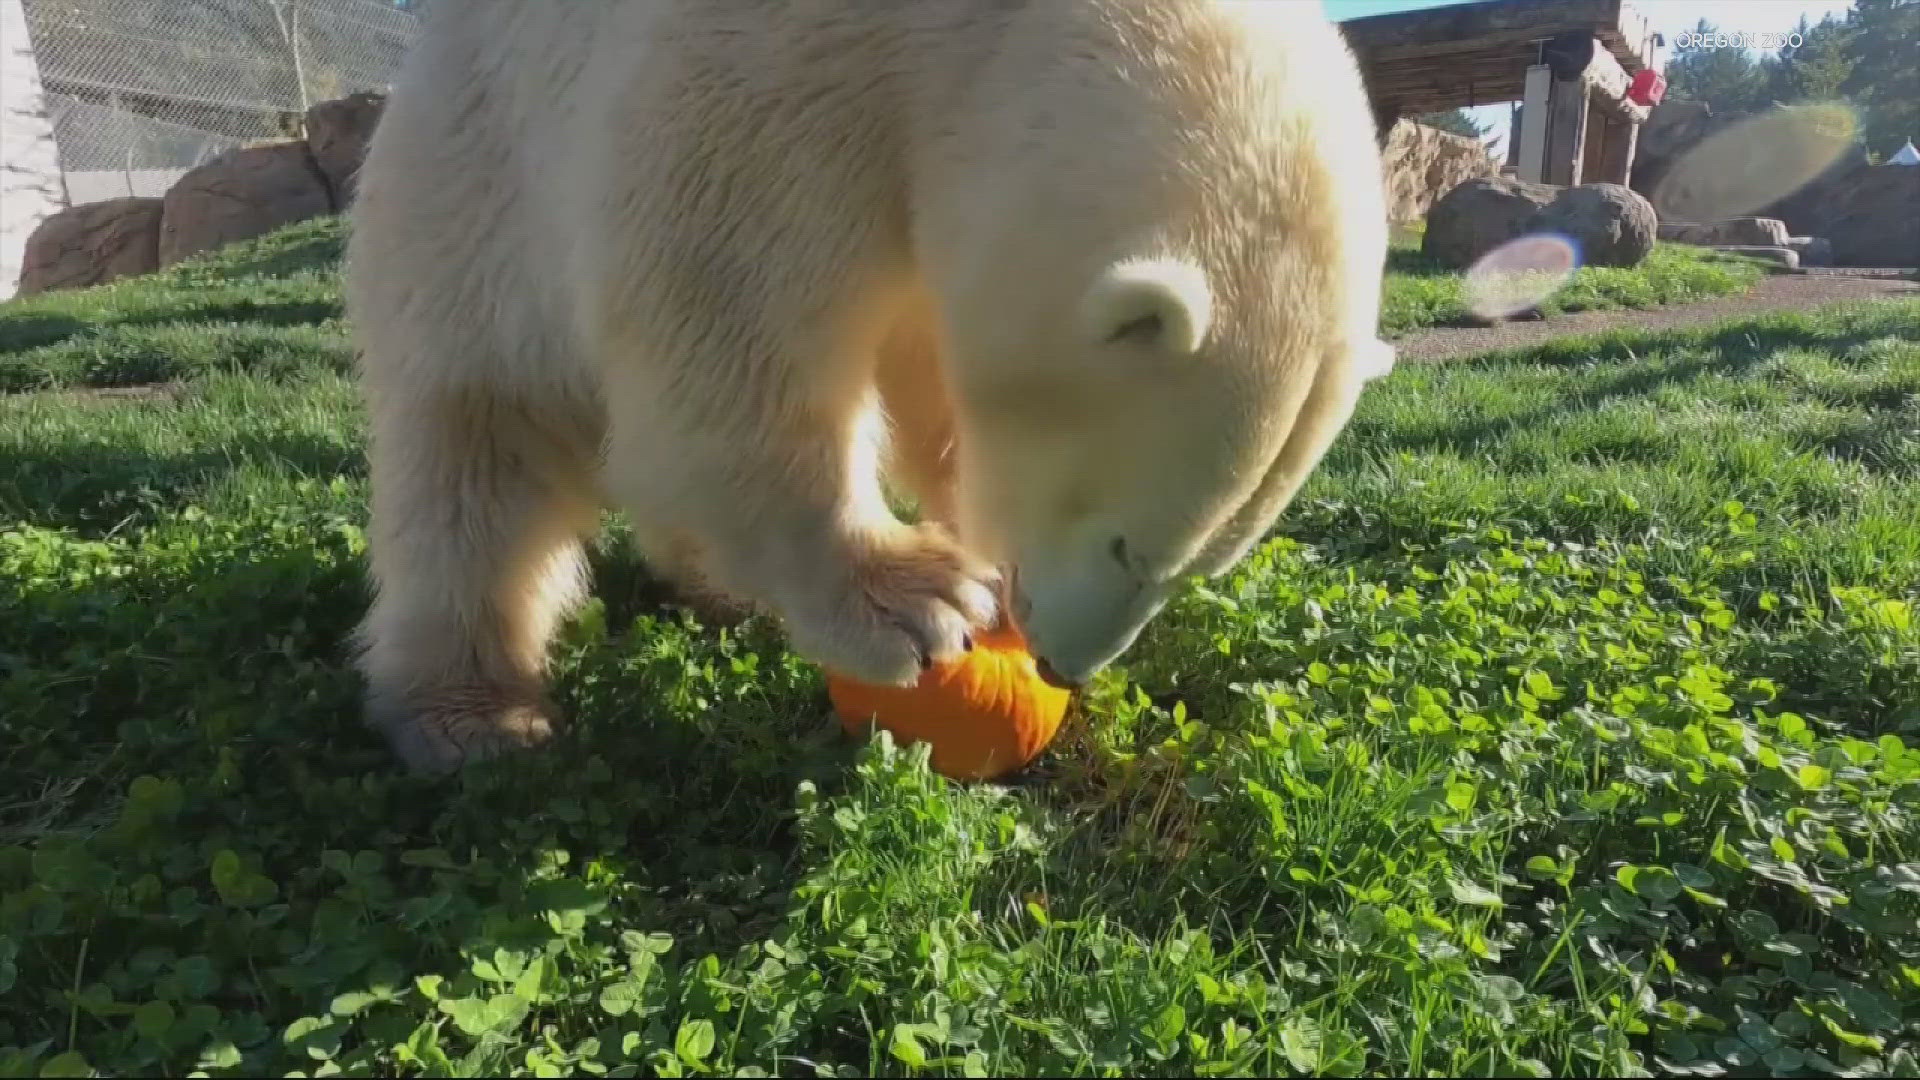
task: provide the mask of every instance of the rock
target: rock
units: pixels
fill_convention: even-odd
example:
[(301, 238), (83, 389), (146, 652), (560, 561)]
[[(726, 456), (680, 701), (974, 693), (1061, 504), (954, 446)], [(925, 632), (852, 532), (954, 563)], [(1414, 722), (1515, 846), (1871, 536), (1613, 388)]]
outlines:
[(1920, 205), (1920, 168), (1870, 165), (1864, 158), (1849, 156), (1815, 180), (1771, 207), (1768, 214), (1782, 218), (1794, 234), (1828, 240), (1827, 265), (1870, 267), (1912, 267), (1920, 264), (1920, 214), (1913, 209)]
[(1633, 188), (1653, 202), (1657, 213), (1667, 213), (1671, 208), (1662, 206), (1658, 200), (1661, 182), (1675, 164), (1712, 134), (1741, 118), (1746, 114), (1731, 113), (1715, 116), (1707, 104), (1679, 99), (1669, 96), (1650, 111), (1638, 134), (1630, 182)]
[(1473, 178), (1454, 186), (1434, 202), (1427, 214), (1422, 254), (1452, 269), (1464, 269), (1487, 252), (1522, 234), (1534, 216), (1553, 201), (1560, 188), (1495, 175)]
[(1753, 217), (1738, 217), (1721, 221), (1705, 223), (1662, 221), (1658, 229), (1658, 239), (1705, 246), (1724, 245), (1753, 245), (1779, 247), (1787, 245), (1789, 235), (1785, 222), (1775, 218)]
[(384, 110), (386, 95), (375, 92), (360, 92), (347, 97), (314, 104), (306, 114), (304, 123), (306, 140), (313, 160), (329, 187), (336, 209), (345, 209), (352, 201), (356, 176), (370, 138)]
[(1439, 197), (1467, 179), (1498, 174), (1499, 166), (1483, 142), (1411, 121), (1400, 120), (1389, 130), (1382, 153), (1383, 172), (1387, 190), (1390, 222), (1401, 224), (1420, 220)]
[(1836, 178), (1821, 194), (1820, 207), (1806, 232), (1827, 238), (1831, 245), (1833, 265), (1868, 267), (1920, 267), (1920, 172), (1918, 167), (1861, 165)]
[(1659, 220), (1651, 204), (1642, 196), (1622, 184), (1594, 183), (1565, 188), (1524, 226), (1527, 233), (1551, 232), (1567, 236), (1577, 244), (1580, 266), (1631, 267), (1641, 263), (1653, 249)]
[(1795, 250), (1785, 246), (1759, 245), (1742, 245), (1729, 244), (1712, 246), (1713, 250), (1750, 257), (1775, 264), (1787, 269), (1796, 269), (1802, 264), (1799, 255)]
[(1785, 246), (1797, 254), (1799, 265), (1810, 267), (1823, 267), (1833, 265), (1831, 242), (1824, 237), (1812, 236), (1790, 236)]
[(1658, 219), (1647, 200), (1623, 185), (1600, 183), (1564, 188), (1521, 181), (1502, 175), (1467, 180), (1442, 196), (1428, 214), (1423, 253), (1452, 269), (1464, 269), (1497, 246), (1526, 234), (1558, 233), (1576, 242), (1581, 266), (1636, 266), (1653, 249)]
[(100, 284), (118, 278), (151, 272), (159, 268), (159, 242), (162, 214), (162, 199), (146, 197), (123, 197), (79, 205), (56, 213), (40, 222), (26, 241), (19, 284), (19, 295)]
[(331, 213), (334, 209), (325, 181), (315, 167), (304, 142), (295, 141), (240, 148), (221, 155), (181, 176), (165, 196), (159, 243), (159, 263), (166, 267), (198, 253), (259, 236), (291, 223)]

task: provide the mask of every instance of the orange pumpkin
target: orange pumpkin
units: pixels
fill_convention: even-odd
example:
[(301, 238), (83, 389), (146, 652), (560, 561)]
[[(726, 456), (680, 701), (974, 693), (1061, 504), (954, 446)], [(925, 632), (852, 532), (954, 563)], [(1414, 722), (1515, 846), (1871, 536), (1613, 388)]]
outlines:
[(974, 636), (974, 649), (956, 660), (931, 666), (912, 687), (873, 685), (826, 673), (828, 694), (845, 730), (859, 735), (871, 723), (888, 731), (902, 744), (919, 741), (931, 743), (930, 764), (934, 770), (954, 779), (988, 780), (1025, 766), (1053, 740), (1072, 694), (1044, 682), (1020, 632), (1009, 623)]

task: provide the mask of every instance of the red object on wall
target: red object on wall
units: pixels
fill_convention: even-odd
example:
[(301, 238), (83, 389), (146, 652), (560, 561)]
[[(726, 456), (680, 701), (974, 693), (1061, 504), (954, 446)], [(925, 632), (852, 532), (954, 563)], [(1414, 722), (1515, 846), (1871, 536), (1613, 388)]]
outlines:
[(1667, 84), (1666, 78), (1658, 72), (1650, 68), (1645, 68), (1636, 73), (1631, 80), (1626, 96), (1636, 104), (1649, 107), (1657, 105), (1663, 99)]

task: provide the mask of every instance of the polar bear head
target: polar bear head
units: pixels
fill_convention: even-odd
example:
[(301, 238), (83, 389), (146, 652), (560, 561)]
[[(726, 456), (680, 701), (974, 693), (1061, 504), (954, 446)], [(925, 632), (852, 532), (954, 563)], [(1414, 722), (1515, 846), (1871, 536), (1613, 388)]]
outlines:
[(1238, 561), (1267, 530), (1346, 423), (1364, 381), (1392, 369), (1394, 351), (1366, 331), (1343, 335), (1335, 325), (1283, 322), (1277, 309), (1253, 318), (1234, 310), (1246, 297), (1221, 297), (1200, 265), (1174, 256), (1117, 260), (1091, 281), (1071, 322), (1071, 356), (1012, 377), (958, 378), (964, 433), (960, 440), (960, 530), (968, 543), (1010, 568), (1014, 613), (1038, 657), (1062, 680), (1081, 682), (1124, 650), (1186, 578), (1218, 574)]
[[(998, 168), (955, 193), (943, 305), (957, 427), (958, 513), (963, 542), (1010, 569), (1012, 609), (1038, 658), (1062, 680), (1080, 683), (1118, 656), (1184, 581), (1225, 571), (1261, 539), (1348, 420), (1364, 382), (1392, 368), (1394, 351), (1376, 337), (1386, 246), (1386, 208), (1370, 109), (1345, 43), (1297, 5), (1250, 4), (1227, 16), (1215, 4), (1118, 5), (1117, 33), (1081, 28), (1070, 42), (1040, 26), (1022, 28), (1005, 83), (958, 155), (996, 160)], [(1077, 67), (1047, 57), (1088, 57)]]

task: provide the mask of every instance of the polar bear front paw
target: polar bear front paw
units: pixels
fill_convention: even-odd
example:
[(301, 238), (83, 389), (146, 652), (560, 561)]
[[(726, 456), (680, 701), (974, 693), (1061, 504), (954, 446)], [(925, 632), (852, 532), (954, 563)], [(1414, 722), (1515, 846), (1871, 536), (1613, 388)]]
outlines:
[(911, 685), (932, 662), (954, 659), (971, 648), (973, 630), (990, 626), (998, 616), (999, 571), (964, 552), (944, 529), (936, 525), (895, 525), (849, 540), (841, 546), (848, 565), (838, 574), (818, 574), (784, 614), (793, 648), (802, 655), (838, 673), (876, 684)]
[(544, 744), (555, 732), (545, 704), (528, 695), (511, 694), (484, 688), (447, 689), (404, 705), (387, 702), (374, 706), (371, 719), (388, 740), (396, 755), (413, 771), (431, 775), (445, 775), (469, 763)]

